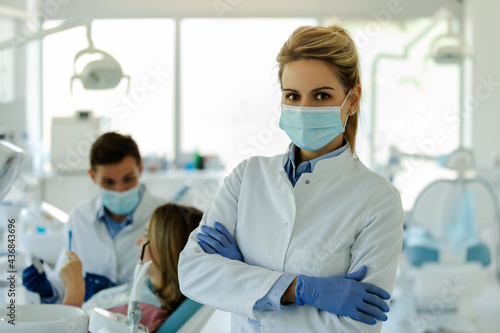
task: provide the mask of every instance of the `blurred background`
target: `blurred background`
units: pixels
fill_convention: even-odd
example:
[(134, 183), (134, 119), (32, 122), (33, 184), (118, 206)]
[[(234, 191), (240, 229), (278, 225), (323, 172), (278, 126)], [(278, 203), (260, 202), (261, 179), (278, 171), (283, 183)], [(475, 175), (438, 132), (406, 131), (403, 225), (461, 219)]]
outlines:
[[(37, 0), (0, 0), (0, 138), (22, 149), (24, 154), (19, 176), (2, 203), (4, 211), (31, 208), (32, 225), (41, 225), (46, 215), (63, 221), (69, 209), (80, 201), (98, 193), (87, 174), (89, 150), (92, 143), (102, 133), (115, 130), (132, 136), (138, 144), (146, 166), (142, 180), (154, 194), (206, 209), (216, 194), (223, 178), (236, 164), (253, 155), (283, 154), (290, 140), (278, 127), (281, 94), (277, 74), (276, 54), (290, 34), (299, 26), (339, 23), (349, 31), (357, 45), (362, 66), (362, 89), (361, 120), (357, 141), (358, 156), (365, 165), (389, 179), (400, 191), (407, 216), (404, 226), (431, 227), (441, 223), (454, 206), (443, 201), (455, 188), (437, 189), (436, 184), (466, 179), (483, 185), (474, 188), (475, 203), (466, 207), (490, 256), (483, 261), (485, 289), (471, 290), (470, 302), (471, 331), (441, 323), (433, 308), (415, 305), (414, 320), (408, 313), (393, 311), (398, 318), (384, 325), (385, 332), (423, 331), (492, 332), (498, 329), (500, 308), (493, 300), (500, 295), (497, 278), (499, 237), (498, 196), (500, 189), (500, 62), (500, 44), (498, 40), (500, 3), (493, 0), (354, 0), (350, 1), (324, 0), (187, 0), (183, 1)], [(398, 281), (402, 297), (393, 299), (396, 306), (410, 299), (409, 290), (414, 292), (442, 273), (414, 271), (426, 265), (409, 260), (402, 263)], [(445, 306), (446, 314), (459, 308)], [(444, 237), (440, 227), (434, 238)], [(437, 299), (441, 288), (428, 298)], [(476, 271), (470, 271), (464, 279), (474, 276)], [(40, 207), (51, 207), (51, 214)]]

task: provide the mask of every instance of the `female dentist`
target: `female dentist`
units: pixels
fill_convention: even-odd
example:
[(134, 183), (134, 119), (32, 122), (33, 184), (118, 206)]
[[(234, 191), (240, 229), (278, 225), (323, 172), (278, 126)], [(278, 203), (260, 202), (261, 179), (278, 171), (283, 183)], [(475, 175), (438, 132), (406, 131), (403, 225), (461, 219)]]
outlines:
[(199, 228), (194, 231), (180, 256), (179, 273), (181, 292), (194, 300), (232, 313), (231, 332), (381, 332), (381, 322), (387, 319), (389, 293), (393, 290), (398, 259), (403, 239), (403, 211), (398, 191), (387, 181), (364, 166), (355, 154), (355, 142), (361, 93), (359, 62), (354, 42), (343, 28), (336, 25), (328, 27), (300, 27), (285, 42), (277, 57), (282, 94), (282, 110), (280, 124), (292, 141), (286, 154), (270, 157), (252, 157), (242, 162), (227, 176), (213, 205), (205, 212)]

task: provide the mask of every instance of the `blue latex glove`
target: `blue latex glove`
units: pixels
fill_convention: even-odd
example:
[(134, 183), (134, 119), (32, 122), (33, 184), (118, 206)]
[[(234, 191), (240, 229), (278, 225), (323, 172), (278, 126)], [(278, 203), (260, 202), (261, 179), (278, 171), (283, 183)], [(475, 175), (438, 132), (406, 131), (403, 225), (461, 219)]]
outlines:
[[(53, 291), (52, 286), (45, 273), (46, 272), (39, 273), (37, 269), (32, 264), (30, 266), (23, 270), (22, 281), (23, 279), (23, 286), (30, 291), (37, 293), (43, 298), (52, 297), (53, 295)], [(40, 259), (41, 263), (44, 261)]]
[(198, 233), (197, 237), (199, 240), (198, 244), (206, 253), (213, 254), (218, 254), (229, 259), (243, 261), (243, 259), (235, 240), (231, 233), (226, 228), (223, 224), (216, 222), (214, 224), (215, 229), (205, 225), (200, 226), (203, 233)]
[(86, 273), (84, 280), (85, 280), (85, 292), (84, 301), (86, 301), (95, 294), (104, 289), (116, 286), (117, 285), (105, 276), (100, 275), (92, 273)]
[(358, 282), (366, 275), (367, 269), (365, 265), (356, 272), (345, 275), (333, 276), (320, 278), (301, 275), (297, 277), (295, 293), (296, 301), (298, 305), (309, 304), (317, 308), (337, 315), (349, 317), (370, 325), (376, 324), (377, 320), (385, 321), (388, 317), (382, 312), (389, 312), (389, 307), (385, 301), (390, 298), (390, 294), (384, 290), (372, 284)]

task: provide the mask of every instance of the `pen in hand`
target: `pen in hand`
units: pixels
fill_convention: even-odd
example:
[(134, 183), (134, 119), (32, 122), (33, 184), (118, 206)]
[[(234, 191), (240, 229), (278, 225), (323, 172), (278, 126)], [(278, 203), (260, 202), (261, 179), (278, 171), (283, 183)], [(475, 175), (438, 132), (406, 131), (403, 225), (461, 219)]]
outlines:
[[(72, 243), (72, 232), (73, 231), (69, 230), (69, 251), (72, 251), (71, 247)], [(69, 256), (68, 258), (71, 260), (71, 259)]]

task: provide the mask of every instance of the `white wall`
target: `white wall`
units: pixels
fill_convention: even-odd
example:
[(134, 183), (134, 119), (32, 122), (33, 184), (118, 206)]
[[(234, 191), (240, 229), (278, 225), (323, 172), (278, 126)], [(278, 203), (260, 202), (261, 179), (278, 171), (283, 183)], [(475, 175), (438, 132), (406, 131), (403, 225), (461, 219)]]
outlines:
[[(39, 159), (39, 154), (35, 151), (41, 147), (41, 89), (40, 80), (41, 60), (40, 55), (41, 41), (33, 41), (29, 43), (9, 50), (14, 52), (14, 98), (4, 103), (0, 103), (0, 127), (6, 129), (7, 139), (14, 144), (25, 150), (25, 155), (23, 163), (23, 169), (30, 172), (33, 168), (34, 159)], [(15, 35), (20, 36), (27, 32), (28, 25), (19, 18), (16, 22)], [(35, 164), (40, 165), (39, 160)]]
[[(23, 145), (23, 137), (26, 132), (25, 98), (25, 76), (26, 72), (25, 67), (25, 47), (14, 49), (14, 75), (13, 100), (10, 100), (4, 103), (0, 103), (0, 127), (6, 129), (7, 138), (15, 144), (18, 145)], [(15, 29), (19, 31), (19, 24)]]
[(471, 117), (465, 118), (465, 121), (472, 121), (472, 140), (478, 165), (484, 167), (491, 167), (494, 159), (497, 158), (500, 166), (500, 43), (497, 35), (500, 30), (500, 21), (497, 16), (500, 11), (500, 2), (493, 0), (466, 0), (464, 9), (467, 39), (472, 46), (473, 58), (471, 90), (466, 97), (466, 102), (474, 107)]

